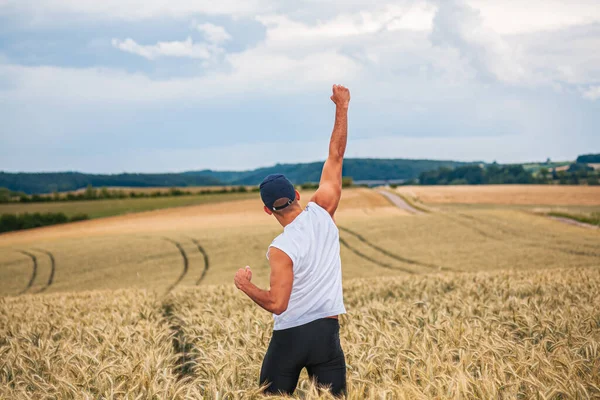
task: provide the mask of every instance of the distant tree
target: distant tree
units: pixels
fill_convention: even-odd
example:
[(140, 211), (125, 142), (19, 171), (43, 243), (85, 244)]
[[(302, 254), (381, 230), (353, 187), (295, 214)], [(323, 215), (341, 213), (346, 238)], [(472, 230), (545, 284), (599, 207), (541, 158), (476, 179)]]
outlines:
[(100, 192), (99, 197), (103, 199), (108, 199), (112, 197), (110, 192), (109, 191), (106, 187), (102, 187), (100, 190)]
[(84, 198), (90, 200), (96, 199), (98, 197), (97, 194), (97, 190), (93, 188), (94, 187), (90, 184), (89, 183), (84, 193)]
[(559, 181), (560, 184), (568, 184), (568, 176), (566, 172), (564, 171), (558, 171), (557, 173), (557, 177)]
[(474, 165), (470, 165), (453, 168), (442, 167), (436, 170), (421, 173), (419, 177), (419, 183), (423, 185), (472, 184), (524, 184), (534, 182), (532, 174), (526, 170), (522, 165), (513, 165), (501, 166), (496, 164), (492, 164), (485, 167)]
[(594, 168), (591, 167), (584, 163), (572, 163), (574, 164), (570, 164), (568, 169), (566, 170), (570, 173), (578, 172), (583, 171), (594, 171)]
[(11, 214), (2, 214), (2, 216), (0, 216), (0, 232), (5, 232), (14, 231), (20, 229), (20, 224), (17, 215)]
[(577, 163), (600, 163), (600, 153), (596, 154), (591, 154), (581, 155), (577, 157), (576, 162)]
[(179, 196), (184, 195), (184, 192), (181, 190), (175, 187), (173, 187), (169, 189), (169, 194), (172, 196)]
[(311, 182), (307, 182), (300, 185), (301, 189), (306, 190), (317, 189), (319, 185), (318, 183)]
[(12, 191), (6, 188), (0, 187), (0, 203), (4, 203), (9, 202), (12, 200)]
[(85, 220), (89, 219), (89, 217), (87, 214), (81, 213), (80, 214), (76, 214), (70, 217), (70, 222), (73, 222)]
[(547, 168), (544, 167), (540, 169), (538, 173), (540, 177), (544, 182), (547, 181), (548, 176), (550, 172)]

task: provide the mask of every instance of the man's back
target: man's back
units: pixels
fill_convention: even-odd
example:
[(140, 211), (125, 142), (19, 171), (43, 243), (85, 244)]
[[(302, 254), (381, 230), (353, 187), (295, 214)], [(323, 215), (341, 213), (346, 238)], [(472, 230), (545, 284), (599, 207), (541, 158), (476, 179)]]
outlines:
[(304, 324), (320, 318), (345, 313), (342, 291), (342, 279), (339, 240), (339, 231), (329, 213), (314, 202), (310, 202), (302, 213), (295, 218), (292, 223), (286, 226), (283, 233), (273, 240), (270, 246), (280, 249), (289, 256), (293, 264), (293, 285), (287, 309), (279, 315), (274, 315), (274, 330), (286, 329)]

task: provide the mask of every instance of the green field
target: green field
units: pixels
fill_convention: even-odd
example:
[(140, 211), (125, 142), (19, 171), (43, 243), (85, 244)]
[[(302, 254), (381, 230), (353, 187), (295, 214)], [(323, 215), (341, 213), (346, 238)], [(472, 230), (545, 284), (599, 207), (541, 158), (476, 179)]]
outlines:
[(69, 216), (80, 214), (86, 214), (91, 218), (98, 218), (131, 213), (155, 210), (159, 209), (195, 205), (253, 198), (258, 195), (255, 193), (229, 193), (227, 194), (210, 194), (181, 196), (146, 198), (136, 198), (78, 201), (45, 202), (39, 203), (18, 203), (0, 204), (0, 214), (9, 213), (7, 214), (45, 212), (62, 212)]
[(524, 169), (532, 172), (537, 173), (540, 169), (545, 168), (549, 170), (550, 171), (554, 168), (570, 165), (576, 161), (557, 161), (559, 162), (541, 163), (531, 163), (523, 164)]

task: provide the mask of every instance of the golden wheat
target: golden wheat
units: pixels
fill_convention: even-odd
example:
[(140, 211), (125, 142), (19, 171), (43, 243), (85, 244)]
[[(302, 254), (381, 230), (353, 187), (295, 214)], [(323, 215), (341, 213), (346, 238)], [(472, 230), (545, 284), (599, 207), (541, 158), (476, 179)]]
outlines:
[(400, 193), (426, 203), (437, 204), (451, 203), (474, 204), (534, 205), (579, 205), (596, 206), (600, 205), (600, 187), (591, 186), (547, 185), (479, 185), (473, 186), (463, 185), (451, 186), (403, 186), (395, 189)]
[[(348, 312), (341, 320), (341, 336), (347, 359), (349, 394), (350, 399), (453, 398), (596, 398), (600, 395), (600, 268), (569, 268), (527, 272), (455, 273), (390, 278), (352, 279), (345, 283), (345, 296)], [(158, 293), (143, 291), (104, 291), (0, 299), (0, 398), (201, 398), (213, 399), (260, 398), (257, 379), (272, 327), (271, 318), (229, 284), (176, 291), (165, 297)], [(326, 393), (315, 388), (303, 373), (296, 394), (306, 398), (328, 397)]]

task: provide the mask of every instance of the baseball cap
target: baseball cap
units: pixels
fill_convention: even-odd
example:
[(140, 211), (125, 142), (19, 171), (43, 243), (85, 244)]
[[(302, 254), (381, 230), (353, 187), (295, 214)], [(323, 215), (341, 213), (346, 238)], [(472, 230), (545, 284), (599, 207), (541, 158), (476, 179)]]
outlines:
[[(260, 185), (260, 193), (263, 203), (270, 209), (274, 211), (278, 211), (283, 209), (290, 205), (296, 198), (295, 189), (292, 183), (282, 174), (271, 174), (264, 178), (264, 179)], [(273, 205), (277, 200), (282, 198), (289, 199), (286, 204), (277, 207)]]

